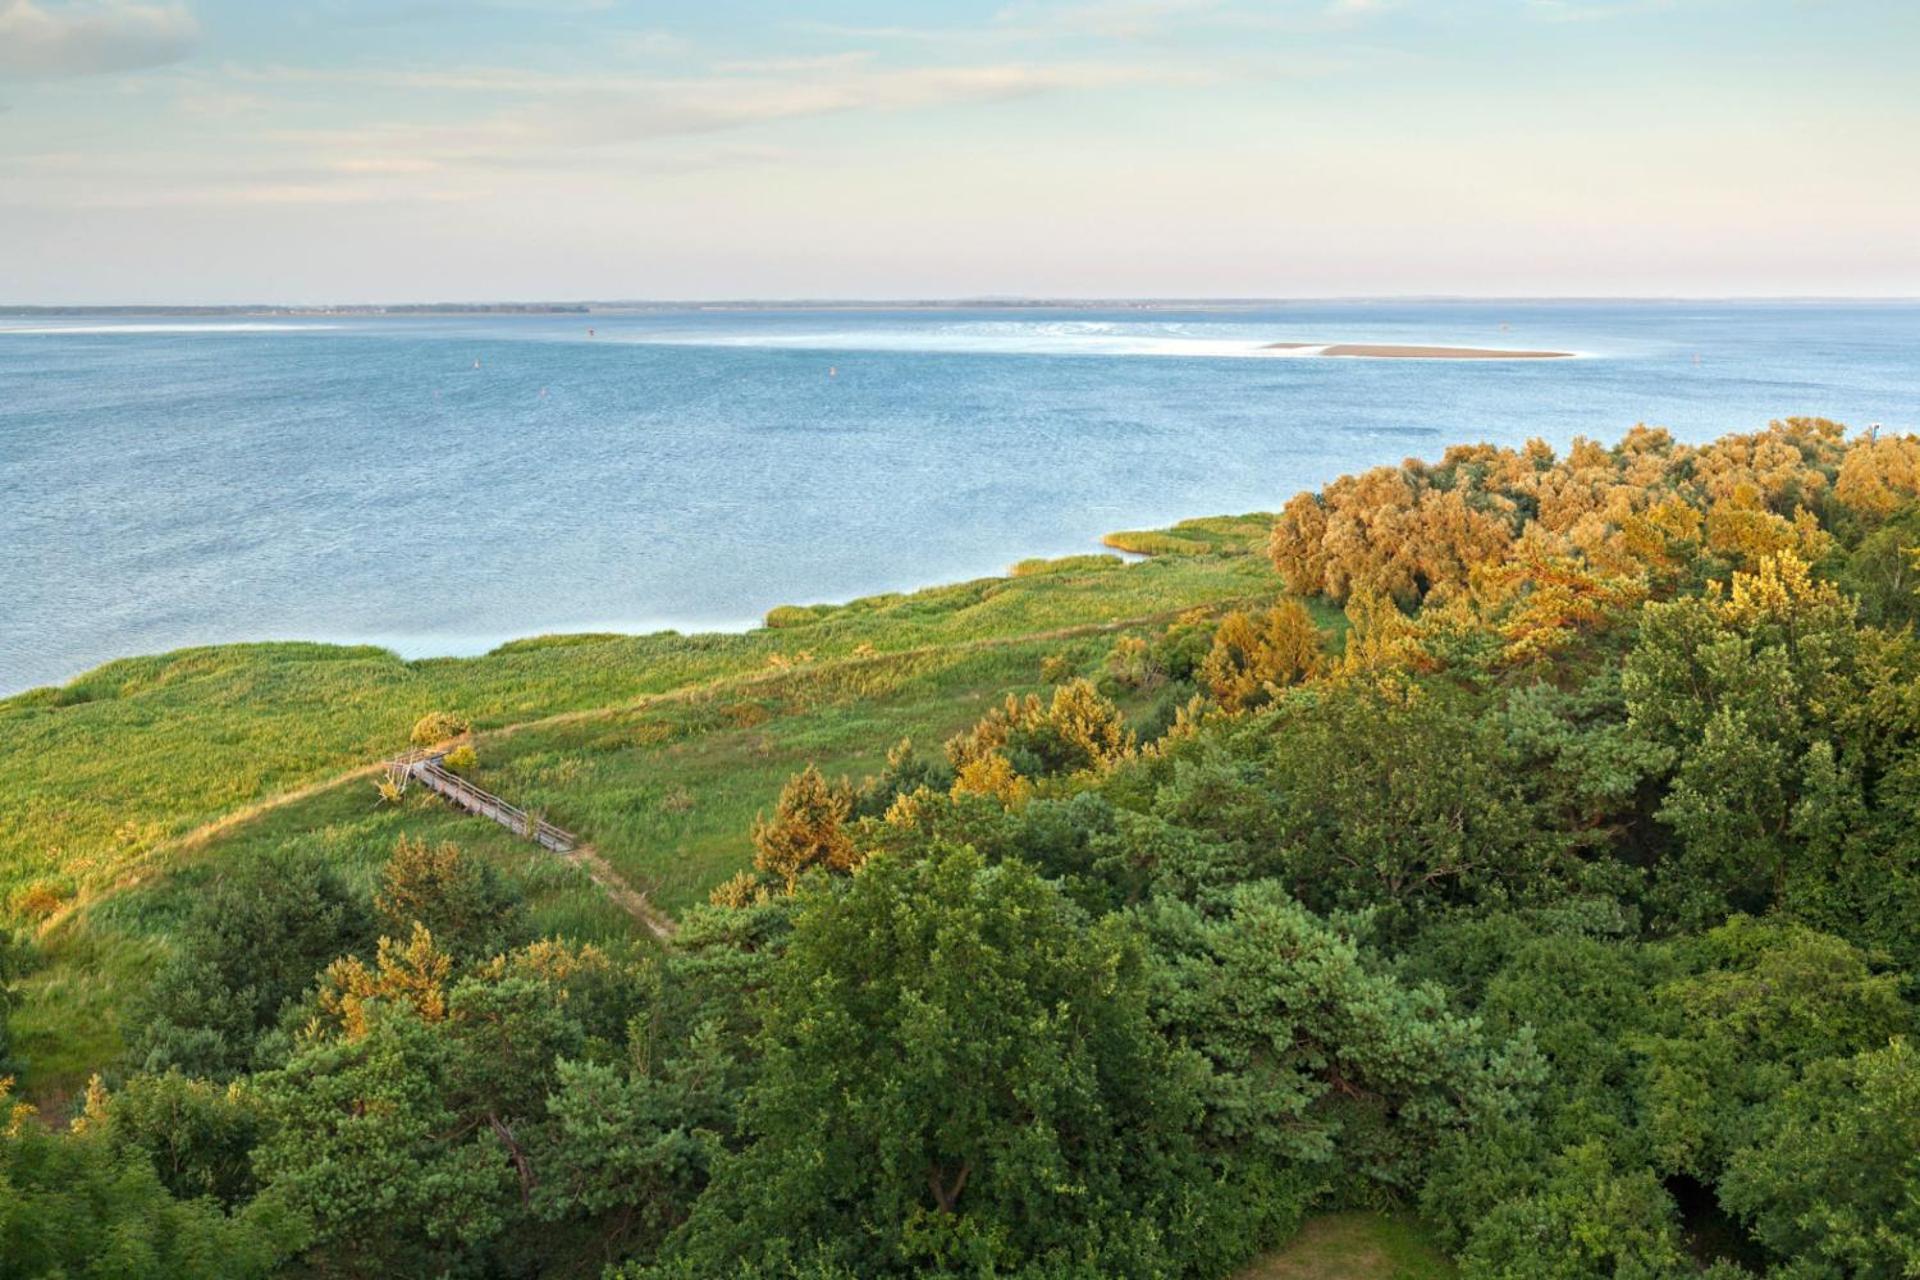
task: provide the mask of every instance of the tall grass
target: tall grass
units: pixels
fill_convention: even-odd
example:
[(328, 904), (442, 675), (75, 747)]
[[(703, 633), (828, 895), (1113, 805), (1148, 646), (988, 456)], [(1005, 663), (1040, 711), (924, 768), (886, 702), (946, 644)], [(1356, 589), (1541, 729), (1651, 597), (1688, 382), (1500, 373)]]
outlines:
[(771, 663), (984, 642), (1114, 620), (1272, 590), (1271, 576), (1250, 556), (1219, 556), (1148, 562), (1126, 568), (990, 579), (815, 608), (809, 621), (736, 635), (547, 638), (510, 644), (480, 658), (405, 662), (386, 650), (298, 643), (206, 647), (109, 663), (60, 688), (36, 690), (0, 702), (0, 861), (0, 920), (34, 927), (120, 882), (130, 868), (169, 855), (173, 843), (206, 822), (402, 748), (417, 719), (436, 710), (463, 716), (483, 730), (566, 712), (610, 706), (764, 669)]
[(642, 930), (578, 869), (495, 825), (459, 814), (417, 789), (398, 805), (380, 803), (372, 763), (403, 748), (420, 717), (442, 711), (473, 722), (478, 750), (476, 781), (591, 841), (612, 866), (665, 910), (683, 909), (750, 860), (749, 821), (806, 762), (852, 777), (878, 770), (890, 745), (909, 735), (929, 753), (1006, 694), (1100, 667), (1119, 625), (1272, 596), (1279, 584), (1251, 546), (1217, 531), (1215, 550), (1122, 566), (1104, 555), (1044, 562), (1013, 576), (778, 611), (780, 625), (739, 635), (559, 636), (510, 643), (481, 658), (405, 662), (383, 649), (305, 644), (227, 645), (109, 663), (67, 685), (0, 700), (0, 916), (37, 933), (43, 964), (26, 982), (13, 1021), (31, 1095), (57, 1099), (118, 1058), (120, 1015), (170, 948), (173, 932), (210, 879), (241, 860), (288, 847), (318, 854), (366, 890), (401, 835), (455, 840), (517, 881), (542, 932), (607, 943), (649, 945)]

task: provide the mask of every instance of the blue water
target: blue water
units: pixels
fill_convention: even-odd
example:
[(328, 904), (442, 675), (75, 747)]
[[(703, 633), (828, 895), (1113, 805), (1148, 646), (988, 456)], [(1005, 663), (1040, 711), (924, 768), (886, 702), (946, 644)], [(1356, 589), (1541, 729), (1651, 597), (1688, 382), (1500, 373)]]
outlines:
[[(0, 317), (0, 693), (63, 679), (109, 658), (197, 643), (274, 638), (374, 641), (411, 655), (478, 652), (511, 637), (557, 630), (741, 627), (777, 603), (829, 600), (996, 572), (1018, 557), (1088, 551), (1102, 532), (1203, 514), (1275, 508), (1298, 489), (1465, 440), (1613, 438), (1643, 420), (1694, 441), (1801, 413), (1902, 430), (1920, 428), (1920, 304), (1391, 303), (1185, 310), (673, 311), (621, 315), (233, 320)], [(1528, 362), (1373, 361), (1261, 354), (1271, 341), (1383, 341), (1577, 350), (1578, 359)]]

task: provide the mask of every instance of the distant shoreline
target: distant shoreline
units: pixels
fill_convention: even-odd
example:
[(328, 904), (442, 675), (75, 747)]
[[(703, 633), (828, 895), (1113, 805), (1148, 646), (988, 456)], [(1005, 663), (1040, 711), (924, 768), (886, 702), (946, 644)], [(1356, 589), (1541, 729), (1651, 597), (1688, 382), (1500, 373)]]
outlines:
[(1353, 358), (1493, 360), (1497, 359), (1555, 359), (1572, 358), (1573, 352), (1397, 344), (1369, 344), (1353, 343), (1321, 344), (1297, 342), (1268, 343), (1261, 349), (1272, 351), (1290, 351), (1308, 355)]
[(1674, 296), (1594, 295), (1368, 295), (1266, 298), (1036, 298), (998, 297), (903, 299), (770, 298), (766, 299), (610, 299), (531, 301), (385, 303), (86, 304), (0, 303), (0, 316), (216, 316), (609, 314), (691, 311), (853, 311), (1106, 309), (1150, 312), (1174, 310), (1229, 311), (1308, 305), (1435, 304), (1484, 305), (1779, 305), (1783, 304), (1901, 306), (1920, 302), (1920, 296), (1888, 295), (1808, 295)]

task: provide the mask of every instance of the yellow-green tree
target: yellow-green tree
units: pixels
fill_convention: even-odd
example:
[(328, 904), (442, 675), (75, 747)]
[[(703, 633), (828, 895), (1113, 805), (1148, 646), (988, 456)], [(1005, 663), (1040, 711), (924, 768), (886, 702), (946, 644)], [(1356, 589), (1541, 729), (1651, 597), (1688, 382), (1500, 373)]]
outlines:
[(818, 867), (839, 871), (851, 871), (860, 857), (846, 828), (853, 800), (846, 786), (830, 784), (811, 763), (802, 772), (791, 778), (782, 790), (772, 818), (756, 820), (751, 834), (756, 851), (755, 866), (761, 871), (781, 878), (790, 890), (805, 871)]
[(1216, 631), (1213, 646), (1200, 668), (1199, 676), (1217, 702), (1226, 710), (1237, 711), (1265, 704), (1281, 689), (1319, 673), (1325, 660), (1321, 634), (1300, 601), (1289, 599), (1258, 616), (1237, 610), (1226, 615)]

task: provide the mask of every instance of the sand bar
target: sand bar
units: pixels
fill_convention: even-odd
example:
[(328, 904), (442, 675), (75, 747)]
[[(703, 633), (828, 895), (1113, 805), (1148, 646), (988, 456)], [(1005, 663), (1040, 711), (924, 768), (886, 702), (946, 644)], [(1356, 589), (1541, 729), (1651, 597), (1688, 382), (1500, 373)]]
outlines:
[(1263, 349), (1307, 352), (1318, 355), (1336, 357), (1445, 359), (1542, 359), (1569, 358), (1574, 353), (1559, 351), (1498, 349), (1465, 347), (1388, 344), (1367, 344), (1345, 343), (1328, 345), (1296, 342), (1268, 343)]

